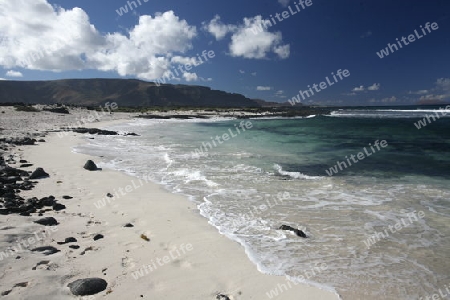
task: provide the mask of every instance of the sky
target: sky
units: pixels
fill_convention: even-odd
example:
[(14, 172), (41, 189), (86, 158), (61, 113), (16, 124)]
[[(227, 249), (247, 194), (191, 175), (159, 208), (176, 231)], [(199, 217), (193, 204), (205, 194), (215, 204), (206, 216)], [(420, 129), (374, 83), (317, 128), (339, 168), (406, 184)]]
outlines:
[(450, 0), (444, 0), (258, 0), (229, 0), (225, 1), (205, 0), (96, 0), (0, 0), (0, 80), (50, 80), (74, 78), (126, 78), (153, 81), (163, 80), (175, 84), (201, 85), (268, 101), (282, 102), (297, 99), (304, 104), (333, 105), (406, 105), (429, 101), (450, 102)]

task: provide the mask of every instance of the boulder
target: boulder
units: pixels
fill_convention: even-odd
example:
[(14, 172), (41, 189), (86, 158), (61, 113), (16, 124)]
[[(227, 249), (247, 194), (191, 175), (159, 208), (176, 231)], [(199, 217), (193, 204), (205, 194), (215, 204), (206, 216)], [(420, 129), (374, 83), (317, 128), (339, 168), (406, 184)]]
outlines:
[(105, 237), (101, 234), (96, 234), (98, 235), (95, 235), (93, 239), (94, 239), (94, 241), (104, 238)]
[(38, 247), (31, 250), (31, 251), (36, 252), (41, 252), (46, 255), (50, 255), (61, 251), (52, 246), (44, 246), (42, 247)]
[(92, 160), (89, 160), (85, 163), (84, 168), (85, 169), (90, 171), (94, 171), (98, 169), (96, 165)]
[(93, 295), (98, 293), (106, 289), (107, 285), (106, 281), (100, 278), (87, 278), (83, 279), (79, 279), (72, 282), (67, 285), (70, 289), (73, 295), (80, 296), (89, 295)]
[(46, 226), (53, 226), (58, 225), (58, 223), (56, 219), (52, 217), (47, 217), (40, 219), (33, 222), (35, 223)]
[(49, 174), (45, 172), (43, 168), (37, 168), (31, 175), (29, 178), (32, 179), (38, 179), (42, 178), (49, 177)]
[(294, 228), (288, 225), (283, 225), (278, 229), (283, 230), (290, 231), (294, 232), (297, 236), (304, 238), (307, 238), (306, 234), (303, 231), (296, 228)]

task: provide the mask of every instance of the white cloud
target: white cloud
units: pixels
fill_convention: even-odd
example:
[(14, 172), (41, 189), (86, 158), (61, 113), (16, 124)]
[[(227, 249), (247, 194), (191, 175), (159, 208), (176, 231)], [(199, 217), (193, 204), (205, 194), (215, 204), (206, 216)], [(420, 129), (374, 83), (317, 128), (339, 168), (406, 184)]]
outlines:
[(184, 74), (183, 72), (183, 77), (186, 81), (190, 82), (191, 81), (197, 81), (198, 79), (198, 77), (196, 73), (192, 73), (186, 72)]
[(267, 91), (272, 90), (272, 87), (266, 86), (257, 86), (257, 91)]
[(8, 79), (2, 78), (0, 78), (0, 80), (6, 80)]
[(375, 91), (380, 89), (380, 84), (378, 83), (374, 83), (374, 84), (368, 87), (367, 89), (370, 91)]
[(115, 32), (102, 34), (90, 23), (89, 16), (81, 8), (66, 9), (49, 4), (46, 0), (18, 0), (14, 1), (0, 1), (0, 11), (9, 12), (0, 18), (0, 36), (7, 36), (0, 44), (0, 65), (6, 68), (21, 67), (28, 69), (58, 71), (95, 69), (103, 71), (114, 71), (123, 76), (135, 76), (140, 79), (153, 80), (161, 77), (168, 72), (173, 63), (192, 61), (191, 57), (184, 57), (184, 53), (192, 48), (192, 41), (197, 35), (197, 29), (175, 15), (173, 11), (158, 13), (153, 16), (145, 15), (140, 17), (137, 25), (129, 29), (126, 34)]
[(438, 78), (435, 83), (435, 87), (429, 90), (420, 90), (415, 92), (411, 92), (410, 90), (409, 94), (411, 94), (422, 95), (419, 100), (423, 101), (430, 100), (449, 100), (450, 98), (450, 78)]
[(255, 72), (251, 73), (252, 76), (256, 76), (257, 74), (257, 72)]
[(202, 24), (202, 28), (206, 31), (212, 34), (216, 39), (216, 40), (220, 40), (224, 38), (228, 33), (235, 31), (237, 27), (234, 25), (227, 25), (222, 22), (221, 23), (220, 17), (221, 16), (217, 15), (208, 23), (204, 22)]
[(394, 96), (386, 98), (385, 98), (380, 101), (383, 103), (396, 102), (397, 98)]
[(16, 71), (11, 70), (7, 71), (5, 75), (9, 77), (23, 77), (23, 74), (22, 73), (17, 71)]
[(365, 88), (362, 84), (360, 87), (356, 87), (351, 90), (354, 92), (361, 92), (365, 90)]
[(283, 7), (287, 7), (290, 1), (291, 0), (278, 0), (278, 4), (279, 2)]
[(285, 59), (289, 57), (290, 55), (290, 45), (279, 45), (281, 46), (276, 46), (273, 51), (277, 54), (278, 54), (281, 59)]
[(273, 52), (277, 54), (280, 58), (284, 59), (289, 56), (289, 45), (282, 45), (282, 34), (279, 32), (274, 33), (268, 32), (266, 28), (260, 27), (263, 21), (261, 16), (257, 16), (252, 18), (244, 18), (244, 24), (240, 25), (236, 32), (231, 36), (231, 44), (229, 45), (230, 55), (236, 57), (241, 57), (253, 59), (262, 59), (267, 58), (268, 53)]
[(224, 38), (228, 33), (232, 33), (231, 42), (229, 45), (229, 54), (234, 57), (242, 57), (252, 59), (263, 59), (267, 58), (267, 55), (272, 52), (278, 55), (279, 58), (284, 59), (288, 58), (290, 54), (290, 48), (289, 44), (283, 44), (282, 39), (282, 34), (279, 32), (272, 33), (267, 31), (269, 30), (261, 24), (263, 20), (261, 16), (257, 16), (249, 18), (244, 18), (242, 24), (235, 25), (229, 24), (225, 24), (220, 21), (220, 16), (216, 15), (210, 22), (204, 23), (202, 28), (210, 33), (218, 40)]
[(416, 91), (409, 91), (408, 95), (409, 94), (420, 95), (428, 94), (430, 92), (427, 90), (420, 90)]
[(239, 70), (240, 73), (243, 74), (246, 72), (243, 70)]

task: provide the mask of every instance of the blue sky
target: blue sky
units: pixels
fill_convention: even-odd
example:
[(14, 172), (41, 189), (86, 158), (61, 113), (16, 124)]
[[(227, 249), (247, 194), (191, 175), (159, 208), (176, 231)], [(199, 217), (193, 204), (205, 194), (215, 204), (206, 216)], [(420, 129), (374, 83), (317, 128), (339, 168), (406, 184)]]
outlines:
[[(338, 105), (396, 105), (413, 104), (419, 101), (450, 101), (450, 0), (383, 0), (379, 1), (329, 0), (312, 0), (302, 5), (292, 0), (249, 1), (245, 0), (214, 1), (196, 0), (186, 1), (164, 0), (134, 0), (137, 6), (122, 0), (97, 1), (39, 0), (0, 0), (0, 78), (8, 80), (44, 80), (70, 78), (134, 78), (150, 81), (163, 77), (173, 67), (195, 62), (196, 54), (212, 50), (216, 56), (167, 82), (174, 83), (201, 85), (230, 92), (241, 93), (248, 97), (280, 102), (287, 101), (314, 84), (318, 84), (339, 70), (349, 69), (350, 75), (301, 102), (306, 103)], [(377, 53), (400, 38), (414, 34), (415, 29), (422, 37), (380, 59)], [(264, 20), (284, 12), (289, 17), (257, 32), (252, 31)], [(428, 22), (436, 22), (439, 28), (424, 35), (420, 29)]]

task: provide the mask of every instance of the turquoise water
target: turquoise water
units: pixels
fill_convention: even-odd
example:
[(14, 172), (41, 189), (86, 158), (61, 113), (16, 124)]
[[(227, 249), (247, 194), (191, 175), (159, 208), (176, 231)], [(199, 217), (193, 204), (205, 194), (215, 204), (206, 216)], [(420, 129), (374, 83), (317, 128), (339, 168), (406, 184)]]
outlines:
[[(371, 109), (339, 109), (330, 115), (311, 118), (250, 120), (251, 128), (236, 132), (241, 120), (213, 121), (138, 120), (132, 123), (115, 126), (110, 129), (137, 132), (141, 137), (97, 137), (87, 145), (78, 147), (78, 151), (105, 157), (101, 166), (115, 168), (137, 176), (151, 174), (153, 180), (164, 185), (170, 190), (188, 195), (198, 206), (200, 213), (223, 234), (243, 245), (249, 257), (262, 272), (288, 276), (293, 279), (336, 291), (345, 299), (414, 299), (434, 293), (450, 281), (448, 257), (450, 253), (449, 227), (450, 205), (449, 201), (450, 157), (450, 118), (440, 118), (418, 130), (413, 123), (431, 112), (427, 110)], [(370, 155), (328, 177), (326, 170), (362, 151), (365, 146)], [(282, 223), (303, 229), (309, 238), (303, 239), (277, 229)], [(306, 279), (305, 272), (325, 262), (327, 269)], [(214, 145), (211, 139), (229, 133), (229, 140)], [(206, 142), (211, 142), (211, 148), (199, 155), (198, 149)], [(377, 141), (386, 141), (388, 147), (370, 148)], [(372, 244), (369, 239), (377, 233), (378, 237)], [(396, 231), (390, 230), (398, 222)], [(421, 211), (423, 218), (417, 217)]]

